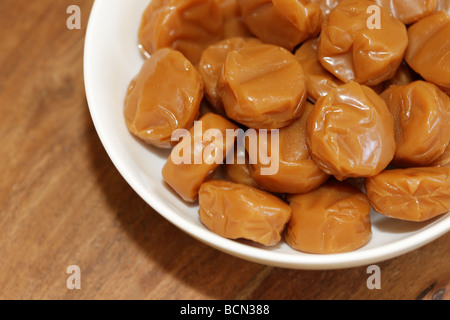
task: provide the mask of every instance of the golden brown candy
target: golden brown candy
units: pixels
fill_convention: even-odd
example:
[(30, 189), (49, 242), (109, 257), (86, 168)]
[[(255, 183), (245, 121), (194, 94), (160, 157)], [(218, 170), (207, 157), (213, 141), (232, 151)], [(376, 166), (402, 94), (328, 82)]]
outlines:
[(352, 82), (331, 90), (326, 96), (319, 99), (308, 118), (307, 125), (307, 141), (309, 149), (313, 158), (320, 168), (327, 173), (333, 175), (340, 180), (351, 177), (364, 177), (376, 175), (387, 167), (393, 158), (396, 147), (394, 133), (394, 120), (384, 101), (370, 88)]
[(241, 48), (247, 43), (261, 43), (257, 38), (246, 38), (237, 37), (225, 39), (209, 46), (203, 52), (199, 63), (197, 67), (202, 77), (205, 88), (205, 95), (208, 100), (215, 108), (219, 113), (224, 114), (224, 110), (221, 96), (218, 90), (217, 86), (222, 70), (223, 66), (228, 55), (232, 51)]
[(335, 9), (341, 0), (312, 0), (310, 1), (317, 4), (321, 7), (323, 18), (325, 20), (327, 18), (331, 11)]
[(308, 0), (238, 0), (241, 9), (241, 13), (245, 23), (251, 31), (255, 35), (264, 42), (280, 46), (292, 51), (295, 46), (308, 39), (317, 35), (320, 31), (322, 20), (322, 14), (320, 6)]
[(325, 68), (343, 82), (349, 82), (354, 81), (369, 86), (373, 86), (393, 77), (403, 59), (408, 43), (408, 38), (405, 25), (390, 15), (388, 10), (380, 7), (380, 26), (370, 24), (371, 13), (367, 13), (369, 7), (375, 4), (369, 0), (342, 0), (336, 8), (329, 14), (328, 19), (323, 23), (318, 52), (319, 60)]
[[(280, 129), (276, 139), (272, 140), (272, 134), (268, 132), (267, 137), (261, 138), (261, 134), (257, 131), (258, 142), (257, 147), (258, 152), (251, 152), (251, 145), (247, 143), (248, 150), (251, 161), (253, 179), (262, 187), (268, 191), (276, 193), (305, 193), (317, 188), (321, 185), (328, 179), (329, 175), (320, 170), (314, 161), (312, 160), (306, 144), (306, 120), (311, 111), (314, 106), (310, 103), (307, 103), (304, 114), (298, 119), (291, 124)], [(270, 155), (270, 164), (266, 165), (261, 162), (258, 154), (261, 150), (263, 155)], [(267, 169), (266, 173), (262, 170)]]
[(441, 166), (450, 167), (450, 142), (449, 144), (444, 152), (436, 161), (431, 164), (431, 166)]
[(298, 250), (310, 253), (329, 254), (353, 251), (365, 245), (371, 238), (370, 204), (364, 193), (347, 183), (331, 180), (317, 189), (308, 193), (288, 196), (288, 200), (292, 209), (291, 218), (286, 228), (285, 239), (290, 246)]
[(233, 182), (246, 185), (257, 188), (260, 186), (255, 182), (250, 172), (249, 165), (248, 163), (243, 164), (239, 164), (235, 163), (236, 164), (227, 164), (225, 167), (226, 173), (228, 178)]
[(203, 182), (212, 177), (216, 170), (224, 161), (226, 154), (230, 151), (234, 144), (234, 140), (226, 138), (226, 130), (236, 130), (238, 127), (226, 119), (214, 113), (207, 113), (197, 122), (174, 148), (169, 157), (162, 170), (162, 176), (165, 181), (180, 197), (189, 202), (193, 202), (197, 200), (199, 188)]
[(331, 89), (343, 84), (340, 80), (323, 68), (317, 56), (317, 50), (319, 42), (319, 38), (313, 38), (303, 43), (300, 48), (295, 51), (295, 56), (301, 64), (306, 76), (306, 83), (308, 98), (312, 101), (316, 101), (321, 97), (326, 95)]
[(291, 208), (285, 202), (273, 195), (264, 191), (244, 185), (221, 180), (210, 180), (202, 185), (199, 192), (199, 215), (203, 223), (213, 232), (221, 236), (231, 239), (247, 239), (268, 246), (272, 246), (278, 243), (281, 239), (281, 235), (291, 215)]
[(146, 60), (138, 74), (131, 82), (126, 96), (124, 113), (127, 126), (130, 132), (149, 144), (159, 147), (169, 148), (175, 145), (171, 140), (172, 132), (177, 129), (190, 128), (198, 114), (201, 101), (203, 97), (203, 83), (200, 75), (194, 66), (179, 52), (173, 49), (165, 48), (154, 53), (151, 58)]
[(437, 11), (444, 11), (446, 14), (450, 15), (450, 0), (437, 0), (436, 12)]
[(450, 15), (447, 15), (444, 11), (440, 11), (417, 22), (408, 29), (409, 45), (405, 56), (405, 60), (413, 70), (421, 75), (424, 79), (441, 87), (445, 92), (450, 93), (450, 54), (448, 54), (450, 47)]
[(398, 166), (426, 166), (436, 161), (448, 146), (450, 139), (450, 98), (443, 92), (433, 84), (422, 81), (415, 81), (408, 85), (399, 86), (395, 85), (391, 86), (385, 91), (381, 95), (395, 119), (395, 136), (397, 147), (393, 163)]
[(437, 0), (377, 0), (373, 0), (376, 4), (390, 11), (394, 17), (398, 19), (405, 24), (410, 24), (416, 22), (425, 17), (434, 13), (437, 4)]
[(390, 79), (382, 83), (381, 89), (380, 94), (392, 85), (405, 85), (409, 84), (417, 78), (413, 71), (410, 68), (405, 61), (403, 61), (397, 71), (393, 78)]
[(411, 221), (424, 221), (450, 211), (450, 168), (444, 167), (421, 167), (419, 168), (414, 168), (387, 170), (374, 177), (366, 178), (366, 189), (367, 195), (374, 209), (379, 213), (392, 218)]
[(233, 182), (246, 185), (257, 188), (259, 187), (255, 180), (253, 178), (250, 169), (249, 158), (245, 148), (238, 148), (236, 144), (234, 152), (234, 159), (233, 163), (226, 162), (225, 166), (225, 172), (228, 179)]
[(200, 58), (202, 51), (209, 45), (219, 40), (222, 35), (223, 22), (222, 15), (218, 2), (215, 0), (152, 0), (143, 14), (138, 34), (139, 42), (145, 52), (151, 55), (160, 48), (169, 47), (180, 51), (195, 65)]
[(245, 126), (258, 129), (262, 128), (273, 129), (282, 127), (290, 123), (302, 114), (307, 95), (305, 84), (305, 77), (302, 67), (293, 54), (281, 47), (263, 43), (257, 44), (245, 45), (239, 50), (234, 50), (228, 54), (218, 86), (227, 116)]
[(237, 0), (220, 0), (220, 6), (223, 18), (223, 33), (222, 38), (245, 37), (252, 37), (253, 35), (243, 21), (240, 10)]

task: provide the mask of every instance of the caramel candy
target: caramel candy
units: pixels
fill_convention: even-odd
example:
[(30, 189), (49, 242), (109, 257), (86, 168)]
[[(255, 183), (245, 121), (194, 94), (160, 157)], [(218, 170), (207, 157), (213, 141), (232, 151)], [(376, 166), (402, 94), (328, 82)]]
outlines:
[(281, 47), (262, 43), (245, 45), (239, 50), (235, 50), (229, 53), (224, 64), (222, 74), (219, 80), (218, 88), (228, 117), (245, 126), (252, 128), (276, 129), (287, 125), (297, 118), (302, 114), (307, 95), (305, 84), (305, 77), (302, 67), (293, 54)]
[(291, 218), (286, 228), (285, 239), (290, 246), (298, 250), (310, 253), (327, 254), (340, 253), (353, 251), (365, 245), (371, 238), (370, 204), (364, 193), (347, 183), (331, 180), (317, 189), (309, 193), (287, 196), (292, 210)]
[(419, 166), (426, 166), (437, 160), (444, 151), (448, 145), (450, 140), (450, 98), (433, 84), (422, 81), (415, 81), (408, 85), (399, 86), (393, 85), (380, 95), (383, 98), (394, 117), (395, 123), (395, 138), (397, 145), (396, 153), (393, 160), (393, 164), (404, 167)]
[(162, 176), (166, 183), (182, 198), (188, 202), (193, 202), (197, 200), (199, 190), (202, 183), (211, 178), (217, 169), (223, 162), (226, 155), (232, 148), (234, 144), (234, 140), (226, 138), (227, 130), (236, 130), (238, 127), (226, 119), (214, 113), (208, 113), (198, 120), (190, 130), (174, 148), (169, 157), (162, 170)]
[(450, 15), (450, 0), (437, 0), (436, 12), (437, 11), (444, 11), (446, 14)]
[(150, 55), (160, 48), (170, 47), (181, 52), (195, 65), (200, 58), (202, 51), (209, 45), (221, 39), (223, 24), (223, 19), (219, 4), (216, 0), (152, 0), (143, 14), (138, 34), (139, 42), (145, 52)]
[(175, 144), (170, 140), (174, 130), (191, 127), (198, 114), (201, 101), (203, 97), (203, 83), (200, 75), (194, 66), (179, 52), (166, 47), (155, 52), (150, 59), (146, 60), (138, 74), (130, 83), (125, 101), (125, 108), (124, 113), (127, 126), (130, 132), (147, 143), (162, 148), (170, 148)]
[(381, 92), (377, 92), (381, 94), (384, 90), (388, 89), (391, 85), (406, 85), (416, 80), (416, 76), (410, 68), (405, 61), (403, 61), (397, 71), (393, 78), (390, 79), (382, 83)]
[(222, 98), (218, 90), (217, 86), (222, 70), (223, 66), (228, 55), (232, 51), (241, 48), (247, 43), (261, 43), (257, 38), (248, 38), (236, 37), (234, 38), (229, 38), (218, 42), (207, 47), (202, 54), (200, 61), (197, 67), (203, 80), (205, 88), (205, 96), (220, 114), (224, 114), (225, 112), (223, 107)]
[(450, 55), (448, 54), (450, 46), (450, 16), (444, 12), (440, 11), (417, 22), (408, 29), (409, 46), (406, 52), (405, 59), (411, 68), (426, 80), (437, 85), (446, 92), (450, 94)]
[(394, 120), (384, 101), (370, 88), (352, 82), (331, 90), (326, 96), (319, 99), (307, 120), (307, 143), (313, 159), (323, 171), (334, 176), (340, 180), (351, 177), (364, 177), (376, 175), (386, 168), (393, 158), (396, 147), (394, 132)]
[(301, 64), (306, 76), (306, 83), (308, 98), (312, 101), (316, 101), (321, 97), (326, 95), (331, 89), (343, 84), (340, 80), (323, 68), (317, 56), (317, 50), (319, 42), (319, 38), (313, 38), (303, 43), (295, 52), (295, 56)]
[(416, 22), (425, 17), (434, 13), (437, 5), (437, 0), (377, 0), (373, 0), (378, 6), (385, 8), (391, 12), (394, 17), (398, 19), (405, 24), (410, 24)]
[(342, 0), (336, 8), (329, 14), (328, 19), (323, 23), (318, 52), (318, 56), (321, 63), (325, 68), (343, 82), (349, 82), (354, 81), (369, 86), (373, 86), (393, 77), (403, 59), (408, 43), (408, 37), (405, 25), (390, 15), (388, 10), (380, 7), (380, 28), (375, 27), (370, 30), (368, 25), (372, 14), (367, 13), (368, 8), (375, 4), (369, 0)]
[(450, 211), (450, 168), (444, 167), (421, 167), (414, 168), (387, 170), (374, 177), (366, 178), (366, 193), (374, 209), (379, 213), (392, 218), (411, 221), (425, 221), (444, 213)]
[(254, 37), (250, 31), (243, 21), (240, 10), (237, 0), (220, 0), (220, 6), (223, 18), (223, 31), (222, 38), (244, 37)]
[(437, 87), (433, 84), (419, 80), (406, 85), (399, 86), (395, 85), (391, 86), (385, 91), (381, 95), (390, 110), (394, 116), (395, 124), (395, 140), (397, 144), (397, 149), (393, 160), (393, 164), (404, 167), (419, 166), (425, 166), (429, 165), (438, 159), (447, 147), (450, 141), (450, 98)]
[(210, 180), (202, 185), (199, 192), (199, 215), (203, 223), (213, 232), (221, 236), (231, 239), (247, 239), (268, 246), (272, 246), (278, 243), (281, 239), (281, 235), (291, 215), (291, 208), (285, 202), (273, 195), (264, 191), (244, 185), (221, 180)]
[(225, 163), (225, 171), (226, 175), (230, 181), (241, 184), (247, 185), (252, 187), (259, 188), (259, 186), (253, 178), (250, 171), (250, 167), (249, 158), (245, 148), (239, 148), (236, 144), (233, 156), (235, 157), (233, 163)]
[(230, 181), (241, 184), (247, 185), (252, 187), (259, 188), (259, 186), (253, 178), (251, 172), (250, 174), (249, 164), (247, 163), (243, 164), (239, 164), (235, 163), (236, 164), (228, 164), (225, 166), (226, 174)]
[(450, 142), (449, 144), (444, 152), (436, 161), (431, 164), (431, 166), (443, 166), (450, 167)]
[[(253, 169), (252, 176), (259, 186), (263, 187), (265, 190), (276, 193), (305, 193), (317, 188), (321, 185), (328, 179), (329, 175), (320, 170), (314, 161), (312, 160), (306, 144), (306, 121), (314, 105), (307, 103), (304, 114), (293, 123), (280, 129), (276, 140), (272, 142), (272, 135), (270, 132), (263, 140), (258, 132), (258, 152), (251, 152), (251, 145), (247, 142), (247, 148)], [(258, 157), (260, 150), (263, 155), (269, 154), (271, 163), (267, 165), (263, 164)], [(274, 142), (279, 145), (274, 147)], [(262, 170), (267, 169), (267, 174)], [(269, 171), (272, 168), (274, 172)]]
[(312, 37), (317, 36), (321, 29), (322, 17), (321, 9), (319, 5), (308, 0), (238, 0), (241, 9), (241, 13), (245, 23), (253, 34), (264, 42), (280, 46), (291, 51), (300, 43)]
[(327, 18), (331, 11), (335, 9), (341, 0), (312, 0), (310, 1), (319, 5), (322, 11), (323, 18), (324, 20)]

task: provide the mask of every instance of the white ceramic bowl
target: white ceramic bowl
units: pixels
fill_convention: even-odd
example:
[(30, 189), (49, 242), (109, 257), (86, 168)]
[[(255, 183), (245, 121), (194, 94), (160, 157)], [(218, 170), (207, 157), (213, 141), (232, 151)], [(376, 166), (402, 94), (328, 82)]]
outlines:
[(393, 220), (372, 212), (371, 216), (372, 220), (373, 236), (368, 244), (354, 252), (328, 255), (318, 255), (302, 253), (294, 250), (283, 242), (272, 248), (266, 248), (244, 241), (236, 241), (223, 238), (211, 232), (203, 226), (199, 219), (197, 206), (186, 204), (164, 185), (161, 175), (161, 169), (170, 152), (144, 145), (131, 136), (126, 127), (123, 116), (123, 102), (129, 82), (138, 72), (143, 62), (143, 58), (137, 47), (137, 33), (142, 13), (150, 0), (96, 0), (92, 9), (85, 41), (84, 66), (86, 94), (93, 122), (103, 145), (115, 166), (132, 188), (152, 207), (173, 224), (200, 241), (229, 254), (255, 262), (274, 266), (297, 269), (335, 269), (367, 265), (398, 256), (422, 246), (439, 237), (450, 230), (450, 213), (428, 222), (416, 223)]

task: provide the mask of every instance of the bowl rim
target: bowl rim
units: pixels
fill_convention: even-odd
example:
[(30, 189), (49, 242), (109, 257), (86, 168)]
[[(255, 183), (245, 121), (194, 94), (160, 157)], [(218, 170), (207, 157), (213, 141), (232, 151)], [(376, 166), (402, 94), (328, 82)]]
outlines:
[(92, 90), (92, 76), (90, 76), (91, 53), (95, 45), (93, 17), (105, 6), (111, 5), (112, 0), (95, 0), (90, 13), (85, 36), (83, 59), (83, 69), (85, 92), (89, 111), (97, 134), (105, 150), (113, 164), (130, 187), (150, 206), (163, 217), (175, 226), (199, 241), (218, 250), (243, 259), (257, 263), (283, 268), (310, 270), (325, 270), (349, 268), (372, 264), (400, 256), (432, 242), (450, 230), (450, 213), (445, 214), (432, 224), (414, 234), (388, 244), (360, 251), (355, 251), (344, 253), (323, 255), (315, 254), (304, 254), (296, 256), (288, 253), (277, 252), (247, 245), (238, 241), (227, 239), (213, 233), (202, 225), (189, 224), (169, 207), (166, 203), (153, 194), (146, 191), (144, 186), (136, 181), (131, 175), (113, 146), (109, 137), (105, 135), (100, 115), (96, 108), (97, 103)]

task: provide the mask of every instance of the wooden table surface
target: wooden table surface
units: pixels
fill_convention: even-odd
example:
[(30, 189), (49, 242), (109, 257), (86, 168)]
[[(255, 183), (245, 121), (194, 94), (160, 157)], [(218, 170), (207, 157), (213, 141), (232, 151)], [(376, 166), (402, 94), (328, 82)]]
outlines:
[[(163, 218), (144, 202), (127, 184), (112, 164), (101, 144), (91, 121), (85, 96), (82, 70), (84, 38), (92, 0), (57, 1), (1, 0), (0, 5), (0, 169), (0, 299), (259, 299), (309, 300), (314, 299), (414, 299), (449, 298), (450, 266), (450, 233), (415, 251), (377, 264), (381, 271), (381, 289), (368, 289), (366, 282), (369, 276), (366, 266), (342, 270), (314, 271), (291, 270), (257, 264), (234, 257), (211, 248), (185, 234)], [(68, 30), (66, 7), (76, 3), (81, 9), (82, 26), (80, 30)], [(71, 265), (79, 265), (81, 272), (81, 290), (67, 289), (67, 268)]]

